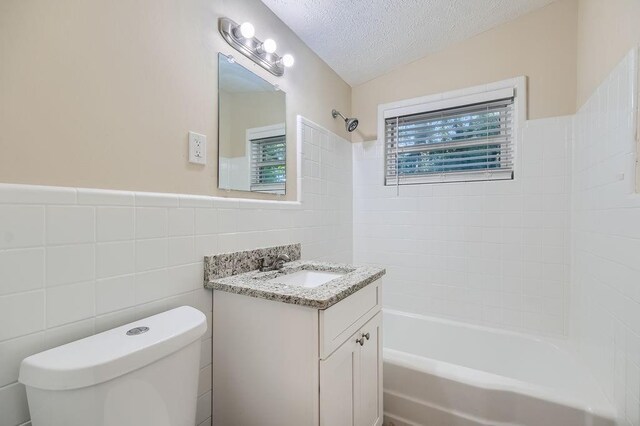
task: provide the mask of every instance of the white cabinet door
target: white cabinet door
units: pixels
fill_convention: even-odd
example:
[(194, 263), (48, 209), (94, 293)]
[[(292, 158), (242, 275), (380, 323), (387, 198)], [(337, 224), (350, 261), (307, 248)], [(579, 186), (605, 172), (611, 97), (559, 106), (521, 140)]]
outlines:
[(356, 400), (358, 405), (356, 412), (356, 426), (381, 426), (383, 421), (382, 412), (382, 335), (381, 329), (382, 321), (382, 313), (380, 312), (360, 329), (360, 337), (364, 343), (360, 348), (359, 375), (359, 387)]
[(359, 347), (352, 337), (325, 360), (320, 361), (320, 426), (355, 426), (356, 408), (356, 386), (358, 382), (359, 362)]
[(327, 359), (320, 362), (320, 425), (325, 426), (382, 426), (382, 335), (381, 331), (382, 313), (380, 312), (369, 321), (332, 354)]

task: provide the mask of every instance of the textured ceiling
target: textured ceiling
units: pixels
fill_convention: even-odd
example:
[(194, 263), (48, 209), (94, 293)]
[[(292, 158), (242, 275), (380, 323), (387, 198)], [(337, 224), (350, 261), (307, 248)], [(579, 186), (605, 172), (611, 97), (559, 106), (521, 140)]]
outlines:
[(399, 66), (413, 61), (447, 46), (480, 33), (554, 1), (550, 0), (261, 0), (349, 84), (356, 85), (377, 77)]

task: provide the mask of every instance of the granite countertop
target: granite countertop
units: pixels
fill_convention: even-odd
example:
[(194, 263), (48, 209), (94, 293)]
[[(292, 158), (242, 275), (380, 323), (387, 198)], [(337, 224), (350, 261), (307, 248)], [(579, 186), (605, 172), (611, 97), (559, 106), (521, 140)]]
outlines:
[[(320, 309), (326, 309), (378, 279), (385, 274), (385, 269), (374, 267), (311, 261), (294, 261), (288, 263), (279, 271), (261, 272), (257, 270), (223, 278), (212, 278), (204, 284), (206, 288), (261, 298)], [(345, 274), (317, 287), (309, 288), (277, 282), (277, 278), (301, 270), (311, 270), (342, 273)]]

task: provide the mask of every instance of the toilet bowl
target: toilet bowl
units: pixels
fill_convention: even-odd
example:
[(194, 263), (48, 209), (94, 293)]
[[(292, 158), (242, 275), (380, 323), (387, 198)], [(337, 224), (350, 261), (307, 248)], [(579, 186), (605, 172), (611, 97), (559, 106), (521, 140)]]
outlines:
[(156, 315), (31, 356), (22, 361), (19, 378), (26, 388), (32, 426), (193, 426), (195, 422), (201, 339), (207, 328), (205, 316), (198, 310), (185, 306)]

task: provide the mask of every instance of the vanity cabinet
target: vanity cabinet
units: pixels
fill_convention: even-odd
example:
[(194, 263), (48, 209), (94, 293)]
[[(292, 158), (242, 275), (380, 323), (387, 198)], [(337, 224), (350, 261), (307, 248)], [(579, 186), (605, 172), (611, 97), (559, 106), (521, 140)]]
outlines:
[(382, 339), (381, 278), (325, 309), (320, 309), (217, 290), (213, 294), (213, 424), (217, 426), (253, 425), (296, 426), (382, 426)]
[(320, 361), (320, 425), (324, 426), (343, 425), (352, 425), (373, 426), (382, 424), (382, 389), (381, 385), (382, 369), (382, 344), (381, 337), (382, 313), (379, 312), (326, 359)]

